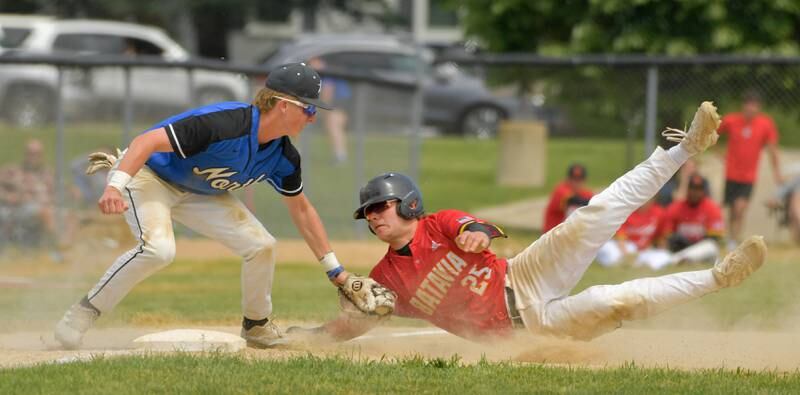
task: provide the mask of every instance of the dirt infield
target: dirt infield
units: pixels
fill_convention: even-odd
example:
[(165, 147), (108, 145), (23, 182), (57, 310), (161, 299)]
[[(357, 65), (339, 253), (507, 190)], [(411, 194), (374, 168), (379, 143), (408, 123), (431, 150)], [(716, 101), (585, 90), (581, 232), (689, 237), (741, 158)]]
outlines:
[[(457, 354), (466, 362), (475, 362), (482, 358), (492, 361), (515, 361), (591, 367), (614, 367), (633, 362), (638, 367), (664, 367), (684, 369), (720, 368), (731, 369), (794, 371), (800, 368), (800, 356), (795, 346), (800, 340), (799, 333), (754, 332), (677, 331), (622, 329), (587, 343), (535, 337), (523, 333), (509, 342), (487, 345), (476, 344), (432, 328), (413, 328), (385, 327), (376, 330), (363, 337), (342, 344), (316, 344), (298, 341), (277, 349), (263, 350), (249, 349), (242, 354), (251, 358), (285, 358), (295, 355), (344, 355), (359, 359), (370, 358), (396, 358), (419, 356), (449, 358)], [(64, 363), (93, 358), (136, 354), (141, 352), (132, 348), (132, 342), (136, 337), (162, 329), (134, 328), (109, 328), (91, 331), (82, 350), (68, 351), (53, 349), (55, 344), (50, 333), (13, 333), (0, 335), (0, 367), (25, 366), (40, 363)], [(237, 333), (239, 327), (209, 327), (208, 329)]]

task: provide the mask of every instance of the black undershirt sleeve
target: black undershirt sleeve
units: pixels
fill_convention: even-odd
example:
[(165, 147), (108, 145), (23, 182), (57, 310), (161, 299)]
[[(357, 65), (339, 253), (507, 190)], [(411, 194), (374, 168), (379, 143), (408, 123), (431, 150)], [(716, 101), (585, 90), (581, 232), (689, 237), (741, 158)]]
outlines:
[(302, 187), (303, 183), (302, 181), (301, 158), (297, 150), (292, 143), (290, 139), (287, 136), (284, 140), (283, 155), (294, 168), (293, 172), (282, 177), (283, 190), (296, 191), (290, 195), (296, 195), (302, 192)]
[(466, 230), (476, 232), (482, 232), (486, 234), (490, 239), (499, 238), (506, 238), (508, 237), (501, 228), (496, 225), (488, 223), (474, 221), (476, 222), (471, 222), (464, 225), (459, 233), (459, 234)]
[(184, 159), (206, 150), (208, 146), (218, 141), (236, 138), (249, 134), (252, 122), (250, 107), (217, 111), (201, 115), (191, 116), (164, 126), (174, 152), (180, 157)]

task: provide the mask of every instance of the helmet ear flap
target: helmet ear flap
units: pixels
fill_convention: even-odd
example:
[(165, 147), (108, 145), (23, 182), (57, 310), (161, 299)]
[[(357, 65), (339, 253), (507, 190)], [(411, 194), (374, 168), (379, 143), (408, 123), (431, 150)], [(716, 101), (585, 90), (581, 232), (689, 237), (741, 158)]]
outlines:
[(397, 206), (398, 214), (403, 218), (407, 219), (411, 219), (419, 217), (423, 212), (422, 201), (419, 193), (415, 190), (410, 192), (399, 202)]

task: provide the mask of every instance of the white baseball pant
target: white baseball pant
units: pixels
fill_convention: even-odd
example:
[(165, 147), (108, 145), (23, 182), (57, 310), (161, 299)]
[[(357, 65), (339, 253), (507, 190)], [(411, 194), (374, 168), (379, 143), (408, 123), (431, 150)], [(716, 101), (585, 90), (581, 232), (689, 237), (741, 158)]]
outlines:
[(127, 186), (123, 194), (129, 206), (124, 215), (134, 235), (139, 241), (138, 245), (118, 258), (87, 295), (89, 302), (103, 313), (110, 312), (135, 285), (172, 262), (175, 254), (175, 243), (172, 221), (174, 219), (196, 232), (219, 241), (244, 259), (241, 274), (243, 316), (256, 320), (268, 317), (272, 311), (271, 293), (275, 263), (275, 239), (246, 207), (243, 203), (229, 192), (218, 195), (202, 195), (181, 191), (160, 178), (145, 165), (135, 176)]
[[(609, 240), (632, 212), (652, 198), (663, 185), (679, 168), (685, 160), (677, 161), (660, 147), (649, 158), (611, 184), (607, 189), (592, 198), (588, 205), (577, 210), (561, 224), (542, 236), (522, 252), (509, 260), (509, 279), (516, 296), (516, 304), (527, 329), (534, 333), (554, 335), (588, 340), (620, 327), (622, 320), (642, 319), (720, 289), (710, 270), (693, 271), (628, 281), (621, 284), (593, 286), (573, 296), (568, 295), (583, 275), (604, 243)], [(677, 157), (688, 158), (688, 154), (679, 145), (672, 148)]]

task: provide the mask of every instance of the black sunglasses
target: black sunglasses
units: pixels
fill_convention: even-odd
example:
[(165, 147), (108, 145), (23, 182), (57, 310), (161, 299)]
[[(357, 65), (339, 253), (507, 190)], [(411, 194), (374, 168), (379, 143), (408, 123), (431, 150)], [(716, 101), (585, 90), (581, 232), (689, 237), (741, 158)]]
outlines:
[(380, 214), (384, 212), (392, 206), (391, 203), (396, 200), (388, 200), (386, 201), (379, 202), (368, 205), (364, 209), (364, 217), (368, 216), (374, 213), (376, 214)]

